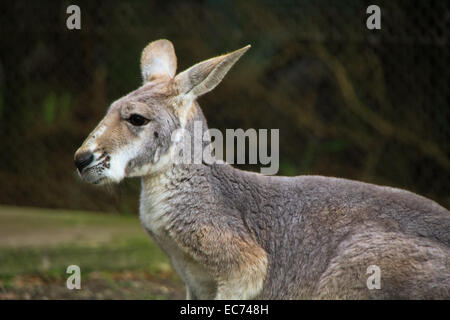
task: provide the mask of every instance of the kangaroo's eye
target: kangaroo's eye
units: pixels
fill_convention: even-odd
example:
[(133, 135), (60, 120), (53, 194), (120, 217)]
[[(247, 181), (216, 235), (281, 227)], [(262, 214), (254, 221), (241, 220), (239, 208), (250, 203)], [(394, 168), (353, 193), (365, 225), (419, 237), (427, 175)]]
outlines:
[(142, 126), (147, 124), (150, 120), (144, 117), (137, 114), (133, 114), (126, 120), (134, 126)]

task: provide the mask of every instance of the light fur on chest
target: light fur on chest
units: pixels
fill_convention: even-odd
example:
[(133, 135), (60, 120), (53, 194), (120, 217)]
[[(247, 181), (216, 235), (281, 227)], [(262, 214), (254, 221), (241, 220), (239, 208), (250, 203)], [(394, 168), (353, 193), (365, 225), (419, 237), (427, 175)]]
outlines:
[(178, 243), (171, 234), (171, 227), (172, 221), (170, 215), (173, 211), (169, 199), (173, 197), (178, 190), (166, 187), (170, 184), (170, 177), (161, 176), (144, 183), (141, 195), (140, 210), (140, 220), (144, 227), (152, 236), (158, 244), (169, 257), (176, 272), (186, 284), (187, 298), (202, 299), (253, 299), (261, 292), (267, 271), (267, 256), (264, 250), (255, 244), (251, 244), (247, 241), (241, 241), (230, 235), (225, 234), (222, 248), (233, 242), (233, 246), (242, 247), (242, 253), (238, 258), (245, 261), (239, 267), (231, 271), (224, 266), (224, 270), (228, 272), (212, 274), (208, 268), (198, 262), (188, 248)]
[(217, 284), (213, 277), (208, 273), (206, 269), (194, 260), (184, 248), (178, 245), (168, 231), (170, 224), (168, 213), (172, 208), (168, 200), (176, 191), (170, 191), (165, 187), (169, 182), (169, 178), (163, 176), (147, 181), (145, 186), (142, 191), (140, 205), (140, 219), (142, 224), (146, 230), (154, 239), (161, 248), (168, 256), (174, 269), (186, 285), (187, 298), (212, 299), (216, 296)]

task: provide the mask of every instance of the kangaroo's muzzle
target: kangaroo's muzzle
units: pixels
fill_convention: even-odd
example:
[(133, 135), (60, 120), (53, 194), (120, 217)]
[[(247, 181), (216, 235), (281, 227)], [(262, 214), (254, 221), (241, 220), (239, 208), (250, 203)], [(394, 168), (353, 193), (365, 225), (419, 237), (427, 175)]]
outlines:
[(94, 160), (94, 156), (93, 153), (89, 152), (85, 152), (75, 155), (75, 162), (74, 160), (75, 165), (80, 173), (81, 173), (83, 169), (89, 165)]

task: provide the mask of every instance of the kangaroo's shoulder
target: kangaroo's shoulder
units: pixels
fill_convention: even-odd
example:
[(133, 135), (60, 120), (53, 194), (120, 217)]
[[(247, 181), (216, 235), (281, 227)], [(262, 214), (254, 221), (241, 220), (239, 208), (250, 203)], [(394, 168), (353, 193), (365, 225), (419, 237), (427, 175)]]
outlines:
[(330, 202), (341, 201), (350, 204), (365, 204), (375, 207), (391, 207), (396, 208), (400, 207), (427, 212), (438, 212), (450, 218), (450, 213), (448, 210), (432, 200), (410, 191), (403, 189), (375, 184), (343, 178), (314, 175), (306, 175), (290, 177), (282, 176), (265, 176), (258, 174), (251, 174), (245, 173), (244, 176), (253, 176), (252, 180), (261, 186), (262, 193), (267, 190), (276, 188), (284, 190), (294, 190), (304, 199), (318, 200)]
[(410, 191), (403, 189), (341, 178), (318, 176), (300, 176), (295, 178), (297, 185), (302, 186), (302, 190), (314, 190), (317, 196), (334, 198), (351, 203), (358, 203), (370, 205), (373, 208), (381, 208), (383, 212), (387, 209), (405, 211), (419, 211), (425, 213), (436, 213), (446, 216), (450, 219), (450, 213), (448, 210), (432, 200)]

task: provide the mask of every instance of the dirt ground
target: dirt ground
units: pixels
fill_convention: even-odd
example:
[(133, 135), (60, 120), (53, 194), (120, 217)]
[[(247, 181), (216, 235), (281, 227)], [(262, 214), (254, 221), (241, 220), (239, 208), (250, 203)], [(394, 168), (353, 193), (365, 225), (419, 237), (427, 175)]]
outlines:
[(101, 274), (90, 273), (87, 281), (81, 283), (81, 289), (77, 289), (67, 290), (65, 280), (50, 280), (37, 276), (20, 276), (16, 277), (6, 286), (0, 282), (0, 300), (9, 299), (22, 299), (26, 300), (35, 299), (39, 300), (68, 299), (87, 299), (91, 300), (112, 299), (185, 299), (184, 293), (179, 283), (159, 277), (155, 277), (149, 274), (137, 272), (124, 271), (112, 274), (106, 277)]
[[(167, 258), (145, 233), (141, 226), (137, 217), (110, 215), (103, 213), (92, 213), (28, 208), (0, 207), (0, 299), (185, 299), (184, 287), (171, 268)], [(67, 278), (71, 275), (66, 273), (67, 266), (77, 264), (81, 270), (81, 289), (68, 289), (66, 285)]]

